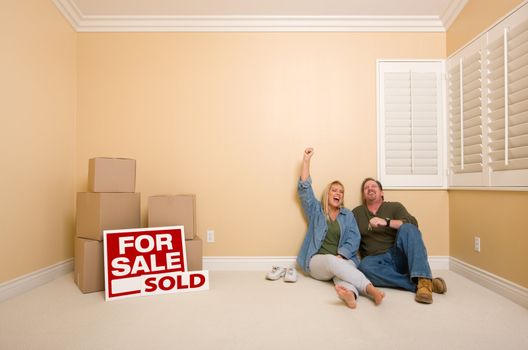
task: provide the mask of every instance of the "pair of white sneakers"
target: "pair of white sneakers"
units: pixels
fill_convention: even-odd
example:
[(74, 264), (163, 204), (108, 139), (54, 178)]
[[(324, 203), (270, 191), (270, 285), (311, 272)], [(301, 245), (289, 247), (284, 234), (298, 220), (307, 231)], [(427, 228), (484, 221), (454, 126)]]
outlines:
[(271, 271), (266, 274), (266, 279), (271, 280), (277, 280), (281, 278), (282, 277), (284, 277), (284, 282), (296, 282), (297, 280), (297, 273), (295, 269), (296, 268), (286, 268), (277, 266), (273, 266)]

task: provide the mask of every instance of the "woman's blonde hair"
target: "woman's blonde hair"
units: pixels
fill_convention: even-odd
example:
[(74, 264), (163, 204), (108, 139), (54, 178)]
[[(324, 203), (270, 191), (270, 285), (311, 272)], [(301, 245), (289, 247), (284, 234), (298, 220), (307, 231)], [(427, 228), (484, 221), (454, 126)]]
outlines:
[[(329, 217), (328, 204), (328, 195), (332, 186), (337, 184), (338, 185), (342, 187), (344, 192), (344, 186), (340, 181), (336, 180), (328, 184), (323, 192), (321, 202), (322, 208), (324, 213), (328, 220)], [(344, 194), (343, 196), (343, 200), (340, 207), (344, 207)]]

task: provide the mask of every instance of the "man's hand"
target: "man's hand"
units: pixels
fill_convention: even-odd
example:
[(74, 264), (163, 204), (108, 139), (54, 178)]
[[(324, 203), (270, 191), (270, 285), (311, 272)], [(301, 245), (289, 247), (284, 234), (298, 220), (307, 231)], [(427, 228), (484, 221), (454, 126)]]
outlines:
[(370, 227), (375, 228), (385, 227), (387, 226), (387, 222), (385, 219), (377, 217), (373, 217), (369, 222)]

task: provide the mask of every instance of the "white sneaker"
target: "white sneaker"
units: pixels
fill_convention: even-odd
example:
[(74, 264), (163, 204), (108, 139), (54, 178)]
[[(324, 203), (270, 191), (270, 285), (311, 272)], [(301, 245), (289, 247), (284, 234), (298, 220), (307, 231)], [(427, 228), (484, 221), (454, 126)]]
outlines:
[(273, 266), (271, 271), (266, 274), (266, 279), (271, 280), (277, 280), (282, 277), (285, 276), (286, 272), (286, 268), (275, 266)]
[(286, 271), (284, 278), (284, 281), (287, 282), (296, 282), (297, 280), (297, 273), (295, 268), (288, 268)]

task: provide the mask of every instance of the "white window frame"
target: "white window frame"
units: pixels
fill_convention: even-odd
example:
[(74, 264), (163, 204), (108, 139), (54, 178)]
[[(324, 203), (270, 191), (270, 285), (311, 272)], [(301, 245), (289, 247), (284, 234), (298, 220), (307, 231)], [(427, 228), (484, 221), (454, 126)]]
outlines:
[[(445, 155), (445, 79), (445, 60), (400, 60), (378, 59), (377, 64), (377, 112), (378, 150), (377, 154), (378, 160), (378, 178), (383, 184), (385, 188), (446, 188)], [(415, 158), (413, 150), (415, 143), (412, 135), (410, 145), (412, 154), (409, 160), (412, 164), (410, 172), (398, 174), (387, 170), (387, 155), (391, 150), (387, 151), (386, 130), (387, 120), (385, 108), (386, 102), (392, 97), (385, 94), (385, 73), (398, 73), (398, 72), (421, 73), (434, 73), (436, 77), (436, 99), (435, 103), (436, 117), (436, 174), (416, 174), (413, 162)], [(413, 131), (420, 127), (413, 127), (412, 122), (408, 132), (413, 135)], [(410, 87), (411, 101), (410, 105), (412, 110), (414, 105), (412, 101), (412, 86)]]

